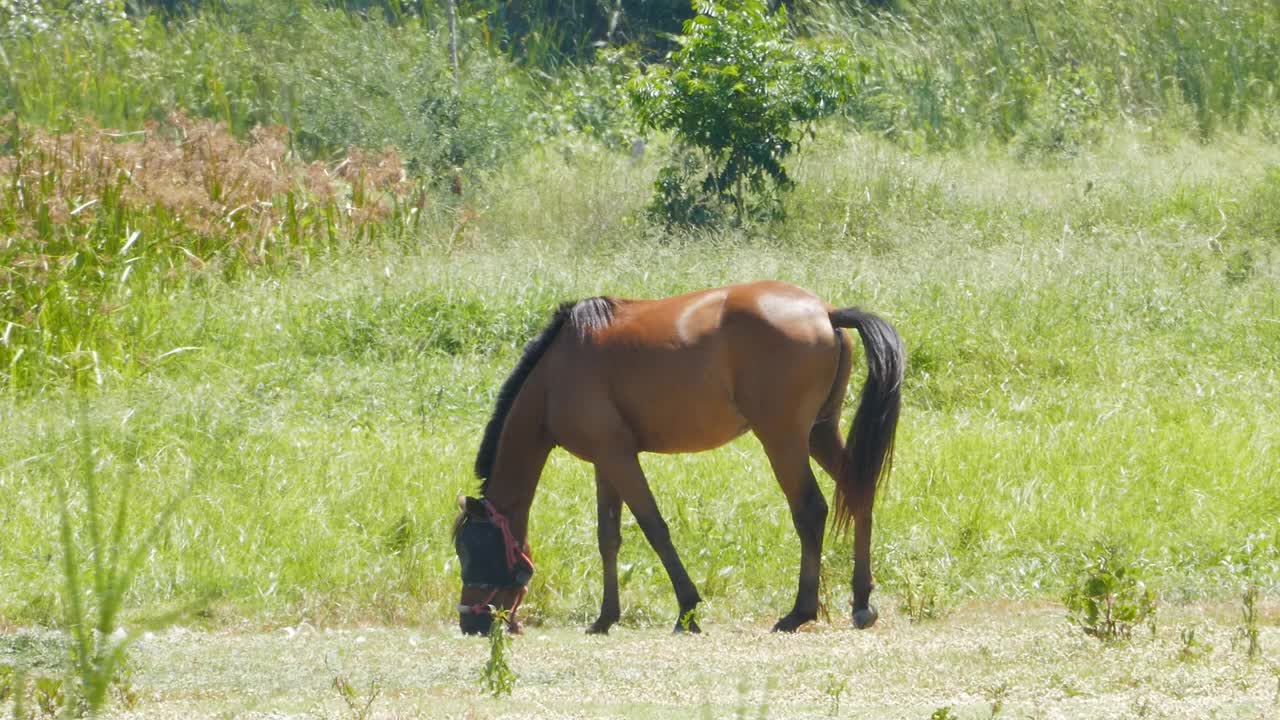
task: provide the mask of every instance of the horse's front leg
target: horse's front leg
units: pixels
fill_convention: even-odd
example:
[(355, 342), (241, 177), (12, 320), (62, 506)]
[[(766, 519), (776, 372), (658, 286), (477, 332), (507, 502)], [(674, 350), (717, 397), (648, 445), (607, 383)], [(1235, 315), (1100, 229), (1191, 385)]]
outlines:
[(611, 482), (617, 493), (630, 509), (646, 538), (660, 558), (672, 583), (679, 606), (675, 631), (700, 632), (694, 612), (701, 599), (678, 555), (670, 537), (669, 529), (659, 511), (635, 452), (612, 454), (595, 462), (598, 476)]
[(597, 536), (603, 568), (603, 594), (599, 616), (586, 631), (590, 634), (607, 634), (612, 625), (620, 619), (620, 609), (617, 567), (617, 558), (621, 543), (621, 498), (610, 482), (597, 471), (596, 477), (598, 521)]

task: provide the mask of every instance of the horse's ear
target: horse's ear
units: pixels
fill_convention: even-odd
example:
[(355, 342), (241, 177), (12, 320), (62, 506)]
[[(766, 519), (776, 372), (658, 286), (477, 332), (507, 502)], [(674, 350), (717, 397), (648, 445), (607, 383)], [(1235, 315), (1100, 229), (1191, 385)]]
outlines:
[(463, 512), (468, 515), (478, 519), (483, 519), (487, 517), (486, 511), (480, 500), (470, 497), (466, 497), (460, 496), (460, 506)]

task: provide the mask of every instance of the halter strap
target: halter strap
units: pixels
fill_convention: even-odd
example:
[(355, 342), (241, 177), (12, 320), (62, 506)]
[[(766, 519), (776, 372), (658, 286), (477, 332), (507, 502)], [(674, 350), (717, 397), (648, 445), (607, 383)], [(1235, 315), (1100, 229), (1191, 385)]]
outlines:
[(517, 561), (522, 560), (527, 564), (531, 573), (535, 571), (534, 563), (528, 554), (520, 545), (511, 532), (507, 518), (498, 511), (489, 500), (483, 498), (480, 502), (485, 509), (492, 524), (499, 529), (503, 536), (505, 548), (506, 561), (508, 569), (514, 569)]

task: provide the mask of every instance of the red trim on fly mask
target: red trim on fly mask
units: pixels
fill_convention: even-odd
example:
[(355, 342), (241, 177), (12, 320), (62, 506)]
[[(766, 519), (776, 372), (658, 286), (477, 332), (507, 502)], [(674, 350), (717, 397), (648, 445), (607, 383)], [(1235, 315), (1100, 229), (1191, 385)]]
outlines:
[[(510, 529), (508, 520), (486, 499), (481, 499), (481, 504), (485, 509), (490, 522), (502, 533), (508, 570), (513, 570), (517, 562), (522, 560), (527, 564), (531, 574), (536, 570), (530, 556), (518, 543)], [(459, 606), (460, 611), (480, 615), (491, 612), (491, 602), (501, 588), (493, 588), (484, 601), (469, 606), (463, 605)], [(518, 588), (515, 600), (508, 614), (508, 627), (512, 630), (517, 629), (516, 613), (527, 592), (527, 586), (523, 585)]]
[(518, 560), (524, 560), (532, 574), (535, 570), (534, 563), (515, 538), (510, 529), (508, 520), (485, 498), (480, 501), (488, 514), (491, 523), (500, 530), (503, 536), (506, 554), (507, 569), (513, 570)]

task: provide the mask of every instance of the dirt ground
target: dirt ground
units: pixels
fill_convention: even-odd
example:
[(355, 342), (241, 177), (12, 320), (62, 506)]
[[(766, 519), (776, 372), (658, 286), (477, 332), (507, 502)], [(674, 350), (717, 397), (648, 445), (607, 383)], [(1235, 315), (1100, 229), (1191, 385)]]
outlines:
[[(1036, 604), (961, 607), (943, 620), (916, 624), (891, 612), (871, 631), (856, 632), (833, 620), (790, 636), (770, 634), (767, 625), (736, 627), (707, 625), (702, 636), (675, 636), (662, 629), (617, 628), (609, 638), (587, 637), (576, 627), (531, 628), (514, 640), (509, 662), (518, 676), (512, 696), (494, 700), (483, 693), (478, 683), (489, 652), (487, 641), (462, 637), (452, 627), (319, 629), (305, 624), (268, 631), (228, 630), (206, 633), (177, 628), (143, 638), (132, 653), (133, 709), (114, 704), (114, 716), (134, 718), (438, 717), (445, 718), (1087, 718), (1280, 718), (1280, 629), (1275, 608), (1269, 608), (1261, 628), (1262, 658), (1249, 661), (1232, 606), (1163, 609), (1155, 637), (1143, 627), (1129, 644), (1106, 645), (1069, 626), (1060, 607)], [(1195, 643), (1189, 649), (1184, 630), (1195, 629)], [(346, 697), (335, 687), (344, 683), (351, 689)]]

